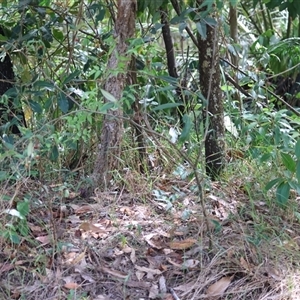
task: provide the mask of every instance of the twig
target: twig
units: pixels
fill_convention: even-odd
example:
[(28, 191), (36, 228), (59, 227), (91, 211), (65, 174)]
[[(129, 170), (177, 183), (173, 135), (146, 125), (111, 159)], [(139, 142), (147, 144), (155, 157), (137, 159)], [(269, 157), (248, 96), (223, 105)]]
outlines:
[(173, 288), (169, 288), (169, 290), (172, 295), (174, 299), (175, 300), (180, 300), (180, 299), (177, 295)]

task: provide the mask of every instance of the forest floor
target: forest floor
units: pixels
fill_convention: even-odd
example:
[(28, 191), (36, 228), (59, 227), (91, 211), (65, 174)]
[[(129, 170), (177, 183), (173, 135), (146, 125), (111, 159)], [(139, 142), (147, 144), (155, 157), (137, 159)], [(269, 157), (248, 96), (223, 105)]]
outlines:
[[(83, 199), (71, 188), (61, 184), (52, 185), (30, 180), (4, 188), (0, 194), (10, 197), (6, 207), (12, 207), (25, 197), (30, 203), (30, 213), (26, 221), (31, 233), (18, 244), (14, 244), (2, 238), (0, 260), (0, 299), (45, 299), (115, 300), (162, 299), (166, 300), (229, 299), (259, 300), (264, 299), (300, 299), (300, 250), (300, 226), (293, 210), (281, 210), (264, 198), (262, 193), (257, 192), (255, 199), (249, 196), (249, 187), (245, 183), (247, 179), (232, 178), (225, 181), (210, 183), (204, 194), (207, 218), (204, 217), (194, 180), (180, 180), (174, 176), (161, 176), (150, 185), (134, 174), (124, 179), (128, 183), (123, 187), (103, 193), (97, 191), (88, 199)], [(8, 217), (2, 212), (2, 231), (7, 230)], [(22, 226), (15, 222), (14, 227)], [(298, 205), (294, 198), (294, 207)]]

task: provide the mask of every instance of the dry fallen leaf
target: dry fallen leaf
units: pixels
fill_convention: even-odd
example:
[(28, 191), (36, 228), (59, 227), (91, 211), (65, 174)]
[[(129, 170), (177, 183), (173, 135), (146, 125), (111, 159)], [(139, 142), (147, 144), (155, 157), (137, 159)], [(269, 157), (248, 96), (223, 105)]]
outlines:
[(142, 267), (135, 265), (135, 267), (138, 271), (143, 272), (145, 272), (147, 274), (147, 278), (149, 279), (153, 279), (154, 277), (154, 275), (159, 275), (163, 273), (158, 269), (153, 269), (145, 267)]
[(86, 232), (89, 231), (96, 233), (105, 233), (107, 232), (102, 229), (92, 224), (87, 222), (83, 222), (80, 226), (79, 228), (84, 231)]
[(159, 291), (158, 286), (157, 284), (153, 284), (150, 289), (149, 294), (149, 299), (156, 299), (159, 295)]
[(180, 285), (176, 287), (174, 287), (174, 290), (185, 292), (191, 291), (196, 285), (197, 284), (197, 280), (195, 281), (194, 281), (184, 284)]
[(46, 245), (50, 243), (50, 238), (47, 234), (47, 236), (42, 236), (36, 237), (36, 241), (37, 240), (43, 244), (44, 245)]
[(182, 268), (187, 269), (195, 268), (200, 262), (199, 260), (191, 259), (187, 259), (189, 260), (185, 260), (182, 265)]
[(230, 277), (226, 276), (228, 277), (223, 277), (219, 280), (213, 284), (208, 287), (206, 294), (209, 296), (222, 296), (222, 295), (228, 287), (230, 284), (232, 280), (233, 276)]
[(186, 240), (170, 242), (168, 244), (169, 247), (174, 250), (185, 250), (189, 248), (194, 245), (197, 241), (198, 240), (192, 239), (186, 239)]
[(68, 282), (70, 283), (66, 283), (64, 286), (65, 288), (70, 289), (76, 289), (80, 287), (80, 285), (74, 282)]
[(240, 264), (245, 270), (250, 271), (251, 271), (251, 267), (249, 263), (242, 257), (240, 259)]

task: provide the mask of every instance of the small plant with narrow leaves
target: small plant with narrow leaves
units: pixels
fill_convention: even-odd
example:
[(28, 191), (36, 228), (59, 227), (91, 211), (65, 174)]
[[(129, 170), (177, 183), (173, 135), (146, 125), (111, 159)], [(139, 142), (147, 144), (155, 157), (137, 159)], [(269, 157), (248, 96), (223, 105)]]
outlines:
[(283, 207), (287, 207), (289, 198), (290, 198), (291, 190), (293, 190), (298, 194), (300, 194), (300, 138), (296, 144), (292, 153), (289, 153), (282, 151), (279, 152), (281, 161), (285, 169), (280, 176), (270, 181), (266, 186), (267, 191), (274, 187), (276, 188), (276, 200), (279, 206)]

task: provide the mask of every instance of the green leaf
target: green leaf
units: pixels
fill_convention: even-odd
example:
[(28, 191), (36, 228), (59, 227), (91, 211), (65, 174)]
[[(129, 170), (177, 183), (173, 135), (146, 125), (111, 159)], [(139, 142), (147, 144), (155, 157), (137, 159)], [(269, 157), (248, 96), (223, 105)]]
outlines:
[(290, 186), (288, 182), (282, 182), (282, 183), (278, 185), (276, 192), (276, 199), (278, 204), (282, 207), (286, 207), (286, 205), (288, 201), (290, 194)]
[(185, 20), (185, 16), (179, 15), (181, 16), (176, 16), (170, 20), (170, 24), (174, 25), (176, 24), (183, 23)]
[(282, 152), (281, 152), (282, 161), (286, 168), (293, 173), (296, 171), (296, 161), (291, 157), (292, 156), (286, 153)]
[(207, 36), (207, 25), (205, 23), (201, 22), (197, 22), (196, 25), (197, 30), (200, 35), (202, 39), (202, 40), (206, 40)]
[(56, 162), (58, 159), (59, 154), (58, 147), (55, 145), (53, 145), (51, 149), (50, 156), (51, 157), (49, 157), (52, 162)]
[(12, 243), (16, 244), (20, 244), (21, 239), (20, 239), (19, 235), (15, 232), (9, 232), (9, 238)]
[(110, 93), (102, 89), (100, 89), (101, 92), (104, 97), (109, 101), (113, 103), (116, 103), (118, 100)]
[(173, 84), (171, 85), (176, 85), (178, 83), (178, 79), (171, 76), (158, 76), (158, 78), (163, 80), (167, 82), (168, 83)]
[(25, 217), (26, 216), (28, 215), (29, 211), (29, 203), (28, 201), (24, 201), (22, 202), (18, 202), (17, 205), (17, 209), (21, 215)]
[(112, 109), (115, 105), (115, 104), (111, 102), (108, 102), (106, 103), (99, 109), (100, 113), (105, 113), (110, 109)]
[(167, 109), (178, 107), (184, 104), (182, 103), (167, 103), (165, 104), (159, 105), (152, 109), (152, 111), (155, 111)]
[(8, 209), (4, 210), (4, 212), (12, 216), (16, 217), (20, 219), (24, 219), (24, 217), (18, 210), (14, 209)]
[(60, 109), (63, 113), (67, 113), (69, 109), (69, 102), (67, 98), (63, 92), (61, 92), (58, 96), (57, 100), (58, 104), (58, 105)]
[(70, 82), (74, 79), (78, 77), (78, 74), (79, 76), (81, 72), (80, 70), (76, 70), (70, 74), (66, 77), (62, 83), (64, 85)]
[(9, 39), (7, 37), (0, 34), (0, 41), (6, 41)]
[(63, 32), (55, 28), (53, 28), (53, 36), (56, 40), (61, 41), (64, 39), (64, 35)]
[(295, 154), (298, 160), (299, 158), (300, 160), (300, 140), (299, 138), (295, 146)]
[(210, 17), (206, 17), (204, 20), (204, 21), (207, 25), (216, 26), (217, 24), (217, 22), (214, 18)]
[(300, 183), (300, 160), (298, 160), (296, 166), (296, 177), (299, 183)]
[(300, 184), (294, 181), (289, 180), (288, 182), (291, 188), (292, 189), (296, 191), (298, 195), (299, 194), (300, 196)]
[(281, 182), (283, 182), (283, 178), (277, 178), (273, 180), (272, 180), (266, 184), (268, 185), (265, 186), (265, 190), (268, 191), (277, 184)]
[(53, 83), (45, 81), (36, 81), (33, 85), (34, 88), (38, 88), (47, 90), (52, 91), (56, 90), (55, 89), (55, 85)]
[(188, 117), (190, 116), (186, 114), (184, 115), (183, 116), (183, 121), (184, 125), (183, 129), (179, 138), (179, 141), (182, 142), (186, 141), (189, 137), (192, 125), (192, 122), (190, 117)]
[(4, 171), (0, 171), (0, 182), (8, 179), (9, 175), (8, 172)]
[(31, 108), (33, 112), (38, 113), (42, 113), (43, 110), (40, 104), (34, 101), (30, 100), (28, 100), (30, 107)]

